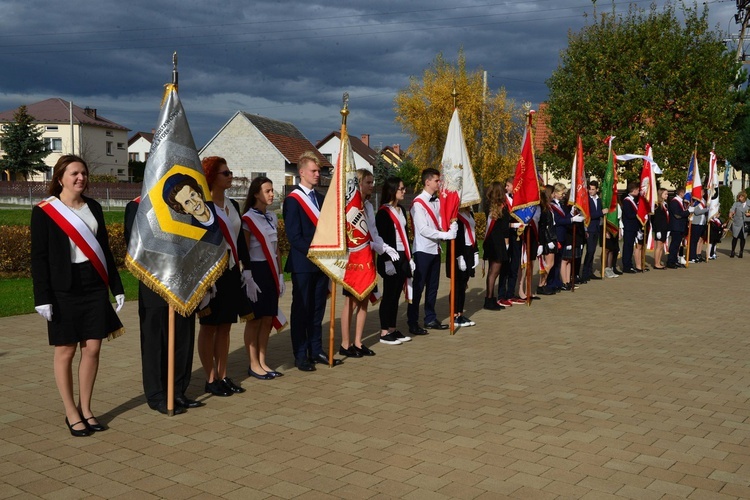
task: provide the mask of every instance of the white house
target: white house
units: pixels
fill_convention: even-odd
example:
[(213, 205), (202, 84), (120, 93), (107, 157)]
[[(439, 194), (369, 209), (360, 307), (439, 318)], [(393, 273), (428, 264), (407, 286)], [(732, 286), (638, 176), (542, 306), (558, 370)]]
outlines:
[(131, 161), (145, 162), (148, 158), (153, 140), (154, 134), (139, 131), (128, 140), (128, 160)]
[[(42, 129), (43, 138), (52, 152), (45, 159), (45, 163), (50, 167), (47, 172), (33, 175), (28, 180), (41, 181), (51, 179), (52, 168), (60, 157), (65, 154), (75, 154), (85, 159), (92, 175), (111, 175), (122, 181), (128, 180), (127, 134), (129, 129), (98, 114), (96, 108), (82, 108), (60, 98), (51, 98), (27, 106), (27, 113), (34, 118), (34, 122)], [(14, 123), (13, 117), (17, 109), (0, 112), (0, 124)]]
[(283, 186), (289, 186), (298, 183), (297, 161), (304, 151), (313, 151), (318, 154), (325, 171), (332, 166), (313, 145), (293, 124), (243, 112), (238, 110), (229, 120), (208, 142), (199, 152), (200, 157), (219, 156), (227, 160), (227, 165), (234, 173), (235, 185), (239, 190), (246, 189), (252, 179), (259, 176), (266, 176), (271, 180), (277, 193), (284, 193)]
[[(378, 160), (378, 153), (369, 147), (369, 134), (363, 134), (360, 139), (354, 136), (349, 136), (352, 151), (355, 162), (356, 169), (366, 169), (373, 172)], [(316, 147), (332, 164), (336, 162), (341, 146), (341, 136), (340, 131), (333, 131), (317, 143)]]

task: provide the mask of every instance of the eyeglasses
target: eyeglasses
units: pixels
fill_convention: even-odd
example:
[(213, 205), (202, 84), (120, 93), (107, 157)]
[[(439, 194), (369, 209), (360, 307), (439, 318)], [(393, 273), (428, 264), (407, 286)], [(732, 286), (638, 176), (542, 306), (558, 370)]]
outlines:
[(401, 187), (396, 190), (398, 191), (406, 191), (406, 188), (405, 187)]
[(218, 172), (218, 175), (222, 175), (226, 177), (228, 177), (233, 176), (233, 172), (231, 170), (227, 170), (227, 171)]

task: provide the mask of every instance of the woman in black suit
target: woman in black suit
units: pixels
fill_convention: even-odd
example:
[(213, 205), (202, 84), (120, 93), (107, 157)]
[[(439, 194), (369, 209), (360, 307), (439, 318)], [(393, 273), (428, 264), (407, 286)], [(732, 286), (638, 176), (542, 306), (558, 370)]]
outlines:
[(667, 203), (668, 191), (662, 188), (657, 191), (657, 203), (651, 220), (655, 243), (654, 264), (654, 269), (665, 269), (661, 262), (669, 229), (669, 213)]
[(411, 278), (414, 269), (412, 264), (407, 233), (407, 211), (398, 203), (403, 201), (406, 189), (401, 179), (397, 177), (389, 177), (384, 183), (382, 193), (382, 204), (375, 217), (377, 231), (384, 243), (397, 251), (400, 259), (394, 261), (387, 251), (377, 257), (377, 271), (383, 279), (383, 290), (379, 312), (381, 328), (380, 342), (392, 345), (399, 345), (412, 339), (396, 329), (399, 300), (407, 279)]
[[(49, 344), (55, 346), (54, 357), (55, 380), (65, 408), (65, 422), (73, 437), (88, 436), (91, 432), (107, 430), (98, 421), (91, 409), (91, 400), (98, 367), (102, 339), (117, 337), (125, 331), (109, 301), (108, 287), (116, 297), (118, 312), (124, 303), (124, 291), (109, 244), (102, 209), (99, 203), (84, 196), (88, 181), (88, 168), (85, 160), (73, 155), (64, 155), (56, 162), (48, 190), (50, 197), (33, 208), (31, 222), (32, 247), (31, 252), (34, 295), (37, 312), (47, 320)], [(82, 349), (78, 372), (79, 398), (77, 405), (74, 399), (72, 365), (78, 346)]]

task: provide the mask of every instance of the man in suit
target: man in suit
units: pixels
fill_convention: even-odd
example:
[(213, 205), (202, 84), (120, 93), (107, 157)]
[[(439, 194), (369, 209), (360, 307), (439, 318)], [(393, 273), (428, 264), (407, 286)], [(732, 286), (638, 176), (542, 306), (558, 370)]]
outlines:
[[(138, 302), (140, 326), (142, 373), (144, 392), (149, 407), (163, 414), (167, 414), (166, 400), (168, 387), (167, 381), (168, 345), (168, 318), (169, 310), (167, 302), (140, 281)], [(195, 314), (185, 317), (175, 312), (175, 348), (174, 359), (175, 363), (174, 374), (175, 414), (185, 413), (186, 409), (204, 406), (204, 403), (187, 398), (185, 392), (190, 384), (192, 368), (195, 336)], [(127, 204), (125, 212), (125, 241), (129, 241), (139, 204), (136, 199)]]
[(633, 274), (638, 272), (633, 264), (633, 255), (636, 238), (638, 233), (642, 228), (641, 224), (637, 216), (637, 198), (640, 188), (639, 183), (635, 181), (631, 181), (628, 185), (628, 194), (622, 202), (623, 243), (622, 258), (623, 272)]
[[(323, 203), (323, 196), (316, 192), (314, 187), (318, 185), (320, 177), (320, 161), (315, 153), (309, 151), (302, 154), (298, 162), (300, 181), (293, 192), (283, 200), (283, 216), (287, 238), (290, 244), (290, 250), (284, 270), (291, 273), (292, 281), (292, 299), (290, 319), (290, 330), (295, 366), (302, 371), (315, 371), (315, 363), (328, 363), (328, 355), (323, 351), (322, 340), (322, 324), (328, 293), (329, 278), (307, 256), (316, 228), (320, 209)], [(334, 359), (334, 366), (341, 364), (341, 360)]]
[(449, 231), (441, 231), (439, 201), (437, 193), (440, 187), (440, 172), (433, 168), (427, 168), (422, 173), (423, 191), (415, 198), (411, 208), (411, 214), (414, 228), (413, 259), (414, 264), (413, 291), (412, 302), (407, 305), (407, 321), (410, 333), (416, 335), (424, 335), (429, 332), (418, 325), (419, 307), (423, 291), (425, 290), (424, 320), (426, 328), (440, 330), (449, 328), (448, 324), (442, 324), (437, 318), (435, 307), (439, 282), (440, 263), (440, 241), (454, 239), (457, 233), (458, 226), (456, 222), (451, 223)]
[(681, 186), (675, 190), (675, 195), (669, 203), (669, 222), (670, 236), (669, 253), (666, 266), (672, 269), (685, 266), (678, 263), (678, 254), (687, 225), (689, 216), (693, 213), (695, 207), (691, 207), (686, 210), (684, 207), (683, 197), (685, 193), (685, 188)]
[(589, 203), (590, 222), (586, 229), (586, 252), (584, 257), (581, 278), (585, 280), (593, 279), (598, 280), (602, 278), (594, 274), (593, 269), (593, 263), (598, 245), (601, 240), (602, 232), (602, 217), (609, 211), (602, 208), (602, 202), (599, 196), (599, 183), (595, 180), (591, 180), (588, 185)]
[[(522, 241), (519, 239), (518, 230), (520, 225), (517, 221), (513, 220), (510, 225), (510, 236), (508, 241), (509, 245), (508, 250), (509, 261), (501, 266), (498, 283), (498, 303), (508, 308), (514, 304), (524, 304), (526, 301), (522, 299), (515, 293), (521, 262)], [(506, 210), (511, 211), (513, 206), (513, 179), (512, 177), (505, 180), (506, 206)]]

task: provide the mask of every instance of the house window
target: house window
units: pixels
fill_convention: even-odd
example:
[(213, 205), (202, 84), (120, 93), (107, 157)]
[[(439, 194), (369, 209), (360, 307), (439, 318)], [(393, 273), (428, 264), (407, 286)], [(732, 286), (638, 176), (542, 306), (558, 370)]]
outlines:
[(113, 132), (109, 130), (106, 131), (106, 136), (111, 137), (113, 137)]
[(258, 177), (267, 177), (267, 172), (251, 172), (251, 179), (254, 179)]
[(125, 174), (125, 170), (123, 169), (118, 169), (117, 172), (118, 176), (123, 175)]
[(329, 163), (332, 163), (332, 154), (325, 154), (323, 155)]
[(108, 141), (106, 143), (106, 155), (111, 156), (113, 155), (112, 151), (113, 143), (114, 142)]
[(117, 149), (120, 150), (124, 150), (125, 148), (125, 144), (123, 143), (119, 143), (118, 141), (117, 145)]
[(59, 129), (59, 127), (57, 126), (47, 126), (45, 127), (46, 131), (58, 131)]
[(144, 155), (144, 161), (148, 160), (149, 156), (149, 152), (145, 152)]
[(49, 151), (60, 152), (62, 151), (62, 138), (44, 138), (45, 146)]
[(129, 153), (129, 160), (132, 161), (139, 161), (139, 153)]

